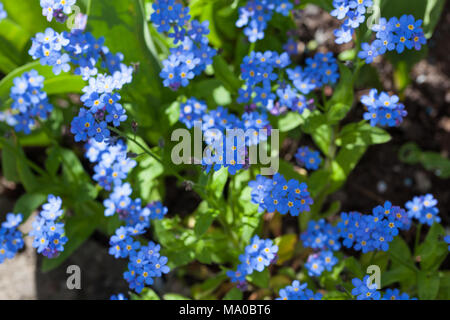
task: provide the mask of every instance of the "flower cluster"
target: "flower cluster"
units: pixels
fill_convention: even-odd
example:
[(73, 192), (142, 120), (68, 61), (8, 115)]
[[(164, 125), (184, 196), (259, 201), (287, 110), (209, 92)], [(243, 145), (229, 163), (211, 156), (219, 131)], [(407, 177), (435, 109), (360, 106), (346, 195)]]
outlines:
[[(75, 74), (81, 75), (84, 80), (88, 81), (88, 85), (83, 89), (84, 95), (80, 98), (86, 108), (81, 108), (77, 117), (72, 120), (71, 131), (75, 136), (75, 141), (87, 141), (90, 137), (100, 142), (109, 137), (111, 132), (107, 129), (108, 123), (116, 127), (127, 118), (124, 107), (119, 103), (121, 97), (116, 91), (121, 89), (126, 84), (131, 83), (132, 79), (133, 68), (122, 63), (123, 57), (122, 53), (112, 54), (107, 47), (103, 45), (105, 39), (101, 38), (97, 39), (89, 33), (83, 33), (80, 29), (75, 29), (70, 32), (58, 33), (48, 27), (45, 32), (36, 34), (29, 53), (35, 59), (40, 59), (41, 65), (48, 65), (53, 67), (53, 71), (57, 76), (61, 71), (69, 72), (71, 63), (76, 66)], [(99, 73), (100, 68), (106, 69), (108, 73)]]
[(307, 230), (300, 235), (300, 238), (304, 245), (302, 246), (312, 248), (316, 250), (329, 250), (336, 251), (340, 249), (341, 247), (339, 240), (340, 237), (338, 228), (326, 222), (325, 219), (321, 219), (317, 222), (313, 220), (309, 221)]
[(420, 223), (429, 225), (430, 226), (435, 222), (439, 223), (441, 220), (438, 215), (440, 210), (436, 207), (438, 202), (431, 194), (426, 194), (426, 195), (414, 197), (411, 201), (408, 201), (405, 205), (408, 215), (409, 219), (416, 218)]
[(251, 243), (247, 246), (246, 246), (244, 254), (240, 255), (239, 259), (241, 263), (238, 266), (236, 271), (229, 270), (227, 274), (230, 278), (232, 282), (239, 282), (241, 285), (245, 280), (245, 276), (252, 274), (255, 270), (259, 272), (263, 271), (268, 266), (275, 261), (277, 254), (278, 250), (278, 246), (274, 245), (273, 241), (270, 239), (261, 239), (256, 235), (251, 239)]
[(0, 2), (0, 21), (1, 21), (7, 17), (7, 13), (4, 9), (3, 3)]
[(32, 225), (33, 230), (28, 234), (34, 238), (32, 246), (36, 248), (38, 253), (41, 253), (48, 258), (54, 258), (58, 256), (60, 252), (64, 251), (64, 246), (68, 240), (66, 236), (65, 237), (64, 223), (59, 221), (63, 213), (61, 208), (62, 202), (61, 198), (50, 194), (48, 197), (48, 202), (42, 206), (42, 210), (38, 216), (37, 216)]
[(157, 28), (158, 32), (169, 32), (168, 36), (173, 39), (175, 46), (178, 42), (182, 43), (175, 48), (171, 48), (169, 57), (163, 61), (163, 68), (160, 74), (165, 86), (175, 90), (182, 86), (184, 87), (188, 85), (190, 80), (204, 71), (208, 65), (212, 64), (212, 58), (216, 55), (216, 51), (209, 46), (209, 41), (207, 37), (209, 33), (209, 21), (200, 22), (194, 19), (190, 23), (190, 28), (187, 27), (190, 17), (189, 12), (189, 8), (182, 5), (174, 0), (160, 0), (153, 3), (152, 7), (154, 12), (151, 16), (151, 21)]
[(261, 114), (255, 111), (249, 111), (244, 113), (241, 118), (231, 113), (225, 108), (219, 107), (215, 110), (208, 111), (205, 102), (190, 97), (185, 103), (180, 104), (180, 121), (185, 124), (187, 128), (199, 127), (202, 131), (207, 147), (205, 154), (202, 159), (202, 164), (208, 173), (211, 169), (217, 171), (224, 167), (228, 168), (229, 173), (234, 175), (237, 171), (246, 167), (248, 163), (248, 156), (247, 147), (259, 144), (262, 141), (267, 141), (267, 138), (270, 133), (270, 124), (265, 113)]
[(104, 200), (105, 216), (111, 216), (117, 214), (121, 220), (125, 222), (125, 226), (119, 227), (111, 237), (109, 253), (116, 258), (129, 258), (128, 271), (124, 273), (124, 278), (128, 281), (130, 288), (140, 293), (145, 285), (153, 284), (153, 279), (170, 271), (166, 265), (167, 258), (159, 254), (160, 246), (150, 241), (146, 247), (134, 238), (145, 233), (150, 226), (150, 221), (156, 219), (162, 219), (168, 210), (161, 202), (153, 202), (144, 207), (140, 198), (133, 199), (131, 195), (133, 191), (129, 183), (124, 182), (131, 170), (136, 166), (136, 162), (128, 157), (127, 148), (123, 141), (112, 139), (109, 143), (96, 141), (92, 139), (86, 144), (86, 158), (95, 163), (93, 179), (97, 181), (102, 187), (111, 192), (108, 198)]
[(247, 37), (249, 42), (255, 42), (264, 38), (264, 32), (267, 27), (268, 22), (272, 19), (274, 12), (279, 13), (287, 17), (293, 6), (290, 0), (248, 0), (245, 6), (239, 8), (239, 18), (236, 22), (236, 26), (240, 28), (246, 26), (244, 29), (244, 33)]
[[(237, 103), (249, 103), (252, 108), (261, 108), (269, 110), (272, 114), (277, 115), (286, 111), (291, 110), (302, 114), (310, 103), (305, 96), (314, 90), (319, 88), (327, 84), (334, 84), (339, 77), (338, 66), (336, 60), (331, 53), (317, 53), (314, 57), (306, 59), (306, 66), (303, 68), (298, 66), (293, 69), (284, 69), (291, 64), (289, 56), (286, 52), (279, 55), (278, 53), (270, 51), (264, 52), (251, 52), (249, 56), (244, 57), (241, 67), (241, 77), (245, 82), (243, 88), (239, 89)], [(289, 81), (282, 80), (280, 79), (289, 79)], [(282, 74), (286, 71), (286, 75)]]
[(369, 277), (367, 274), (362, 280), (357, 278), (352, 279), (352, 283), (354, 287), (351, 292), (354, 297), (355, 295), (357, 300), (417, 300), (417, 298), (410, 298), (408, 294), (404, 293), (400, 293), (399, 289), (387, 289), (383, 295), (379, 292), (376, 284), (369, 284)]
[(70, 70), (70, 56), (66, 53), (62, 52), (63, 48), (71, 42), (67, 37), (67, 32), (60, 33), (56, 32), (51, 28), (47, 28), (44, 33), (37, 33), (33, 39), (32, 37), (32, 45), (29, 51), (30, 56), (34, 59), (39, 59), (41, 64), (51, 66), (53, 67), (53, 73), (58, 76), (62, 71), (67, 72)]
[(168, 260), (166, 256), (161, 256), (159, 252), (160, 246), (150, 241), (147, 246), (141, 247), (139, 251), (136, 251), (130, 254), (130, 261), (128, 265), (128, 270), (124, 274), (124, 278), (129, 284), (130, 289), (134, 289), (137, 293), (141, 292), (145, 285), (152, 285), (154, 282), (154, 278), (163, 276), (161, 274), (166, 274), (171, 270), (166, 264)]
[(358, 28), (365, 20), (365, 14), (368, 8), (372, 6), (373, 4), (372, 0), (334, 0), (333, 3), (334, 10), (332, 10), (330, 14), (340, 20), (345, 20), (340, 28), (335, 30), (333, 34), (337, 37), (335, 41), (337, 44), (341, 44), (350, 42), (354, 33), (354, 29)]
[(352, 247), (356, 250), (365, 253), (377, 250), (387, 251), (389, 248), (389, 244), (399, 232), (399, 230), (409, 230), (411, 222), (405, 210), (397, 206), (392, 206), (391, 202), (386, 201), (383, 206), (378, 206), (373, 209), (372, 215), (363, 215), (358, 212), (342, 213), (341, 216), (342, 221), (338, 223), (340, 234), (343, 239), (342, 245), (348, 248)]
[(267, 210), (269, 212), (277, 211), (283, 215), (289, 212), (293, 216), (298, 216), (300, 212), (310, 211), (310, 207), (313, 203), (313, 200), (308, 192), (306, 183), (301, 183), (294, 179), (287, 181), (279, 172), (271, 179), (258, 174), (256, 180), (250, 181), (249, 185), (252, 189), (251, 194), (252, 202), (259, 205), (259, 211)]
[(378, 93), (377, 89), (371, 89), (368, 95), (361, 96), (361, 102), (367, 109), (363, 116), (365, 120), (370, 121), (370, 125), (373, 126), (379, 125), (392, 127), (395, 126), (399, 126), (403, 122), (403, 118), (407, 116), (407, 112), (403, 104), (399, 102), (398, 96), (394, 95), (391, 96), (385, 92)]
[(297, 67), (293, 69), (288, 69), (287, 72), (289, 78), (300, 92), (305, 95), (316, 89), (318, 89), (326, 85), (331, 85), (336, 83), (339, 78), (338, 65), (336, 59), (331, 52), (325, 53), (318, 52), (312, 58), (310, 57), (306, 59), (306, 64), (305, 68)]
[(19, 224), (21, 223), (23, 218), (21, 213), (16, 215), (12, 213), (8, 213), (6, 217), (6, 221), (1, 224), (0, 231), (0, 265), (7, 259), (11, 259), (15, 256), (18, 251), (24, 247), (24, 242), (22, 237), (22, 233), (18, 229)]
[(411, 15), (403, 15), (400, 19), (393, 17), (388, 20), (385, 18), (380, 18), (379, 23), (372, 27), (372, 31), (376, 33), (376, 40), (371, 43), (362, 43), (362, 50), (358, 53), (358, 57), (365, 60), (366, 63), (371, 63), (375, 57), (382, 55), (388, 51), (396, 50), (398, 53), (402, 53), (405, 49), (410, 49), (421, 50), (422, 45), (426, 44), (426, 39), (423, 31), (421, 27), (422, 23), (422, 20), (417, 20)]
[(300, 147), (295, 155), (298, 164), (303, 166), (308, 170), (317, 170), (319, 167), (322, 161), (319, 151), (314, 151), (307, 147)]
[(377, 288), (376, 284), (369, 285), (369, 277), (368, 275), (363, 278), (363, 280), (356, 278), (352, 279), (352, 283), (354, 287), (352, 290), (352, 295), (357, 297), (357, 300), (380, 300), (381, 296), (380, 292), (376, 290), (378, 289)]
[(119, 140), (113, 145), (109, 145), (104, 142), (98, 142), (92, 139), (86, 144), (86, 158), (88, 158), (90, 162), (95, 163), (93, 179), (98, 182), (100, 186), (109, 191), (115, 186), (120, 186), (128, 174), (136, 165), (136, 161), (128, 158), (127, 155), (127, 147), (123, 141)]
[(307, 262), (304, 267), (308, 270), (308, 275), (317, 277), (321, 275), (324, 270), (331, 271), (333, 267), (337, 264), (338, 260), (334, 255), (332, 251), (322, 251), (317, 253), (311, 254), (308, 258)]
[(294, 280), (291, 285), (287, 286), (279, 291), (279, 296), (276, 300), (322, 300), (322, 293), (315, 293), (311, 290), (307, 288), (307, 283), (301, 284), (298, 280)]
[[(278, 79), (278, 73), (291, 63), (290, 59), (287, 53), (279, 54), (271, 51), (261, 52), (256, 52), (252, 51), (249, 56), (244, 57), (241, 67), (241, 77), (245, 82), (244, 88), (239, 89), (239, 95), (237, 99), (237, 103), (251, 103), (262, 108), (270, 111), (275, 108), (276, 95), (272, 91), (272, 82)], [(302, 113), (306, 106), (305, 98), (298, 94), (295, 89), (288, 85), (284, 85), (278, 90), (278, 94), (282, 96), (288, 107), (295, 109)], [(298, 102), (300, 108), (296, 108)]]
[(382, 299), (380, 300), (417, 300), (417, 298), (410, 298), (408, 294), (406, 293), (399, 293), (401, 292), (397, 289), (387, 289), (383, 295)]
[[(195, 122), (203, 121), (203, 119), (206, 114), (207, 109), (207, 105), (202, 101), (198, 100), (195, 98), (190, 98), (185, 102), (180, 105), (180, 115), (179, 120), (189, 129), (194, 127)], [(219, 123), (228, 122), (228, 119), (221, 121), (219, 119)], [(215, 121), (215, 119), (212, 120)]]
[(44, 77), (39, 75), (34, 69), (18, 77), (13, 80), (14, 85), (11, 89), (10, 96), (13, 101), (11, 108), (13, 114), (8, 122), (18, 132), (22, 131), (26, 134), (30, 134), (32, 129), (36, 124), (36, 119), (37, 117), (43, 120), (47, 119), (49, 113), (53, 110), (53, 106), (49, 102), (46, 93), (42, 90), (44, 86)]
[(42, 14), (46, 17), (48, 22), (51, 22), (54, 17), (56, 21), (63, 23), (66, 19), (68, 14), (72, 13), (72, 6), (76, 4), (76, 0), (40, 0), (40, 5), (42, 8)]

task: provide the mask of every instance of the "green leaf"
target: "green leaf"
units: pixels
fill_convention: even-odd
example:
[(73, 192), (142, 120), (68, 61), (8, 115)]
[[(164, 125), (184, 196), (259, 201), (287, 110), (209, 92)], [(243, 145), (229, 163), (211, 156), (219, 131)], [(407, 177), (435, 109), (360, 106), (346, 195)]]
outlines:
[(321, 216), (324, 218), (328, 217), (333, 216), (340, 211), (341, 205), (341, 201), (337, 200), (335, 201), (333, 201), (328, 208)]
[(168, 294), (164, 294), (163, 297), (164, 300), (191, 300), (191, 299), (179, 294), (175, 293), (166, 293)]
[(233, 288), (224, 296), (223, 300), (241, 300), (243, 299), (243, 295), (242, 291), (237, 288)]
[(341, 120), (344, 119), (347, 114), (350, 110), (351, 109), (351, 105), (342, 103), (339, 103), (332, 105), (330, 109), (327, 113), (328, 123), (333, 124), (337, 123)]
[(33, 211), (34, 211), (40, 206), (46, 202), (47, 198), (47, 194), (41, 193), (27, 193), (23, 195), (16, 201), (14, 208), (14, 212), (17, 213), (22, 213), (23, 217), (23, 220), (26, 221)]
[[(163, 101), (169, 102), (173, 101), (173, 94), (162, 87), (162, 82), (159, 76), (160, 70), (160, 65), (156, 57), (157, 55), (148, 27), (146, 20), (145, 11), (141, 0), (116, 0), (112, 2), (109, 0), (96, 0), (91, 2), (90, 13), (87, 26), (87, 30), (91, 31), (95, 37), (104, 37), (106, 46), (114, 53), (120, 52), (124, 54), (124, 63), (128, 65), (135, 63), (139, 64), (138, 70), (133, 76), (133, 82), (123, 88), (121, 93), (129, 99), (138, 103), (144, 111), (152, 112), (152, 108), (161, 106)], [(162, 114), (165, 110), (159, 110)]]
[(331, 139), (332, 139), (332, 128), (327, 122), (327, 115), (323, 114), (316, 110), (310, 116), (306, 118), (305, 125), (301, 128), (305, 133), (310, 134), (316, 144), (321, 150), (325, 155), (329, 155)]
[(148, 288), (144, 288), (140, 295), (133, 293), (130, 296), (132, 301), (133, 300), (160, 300), (160, 299), (156, 292), (152, 289)]
[(60, 152), (59, 148), (55, 146), (47, 150), (47, 158), (45, 162), (45, 167), (49, 173), (50, 175), (55, 176), (61, 164), (60, 159)]
[(390, 244), (388, 253), (392, 261), (403, 266), (408, 268), (412, 271), (418, 271), (418, 270), (414, 263), (412, 259), (411, 252), (408, 246), (404, 240), (400, 236), (396, 236)]
[(377, 127), (373, 127), (369, 124), (364, 122), (358, 123), (351, 123), (343, 127), (338, 136), (336, 143), (338, 146), (342, 146), (348, 148), (356, 146), (361, 146), (366, 147), (375, 144), (381, 144), (390, 141), (391, 137), (389, 133), (385, 130), (381, 128)]
[(87, 86), (87, 82), (83, 80), (81, 76), (76, 75), (62, 74), (64, 75), (54, 76), (51, 78), (47, 78), (44, 82), (44, 86), (43, 90), (49, 95), (55, 94), (70, 93), (82, 93), (82, 89)]
[[(346, 66), (342, 63), (339, 63), (340, 80), (331, 98), (327, 104), (327, 109), (329, 110), (331, 105), (332, 106), (339, 104), (346, 105), (348, 109), (345, 114), (348, 112), (353, 104), (354, 94), (350, 88), (353, 88), (353, 74), (351, 70)], [(341, 114), (342, 117), (342, 111)]]
[(221, 198), (222, 194), (228, 178), (228, 171), (226, 168), (222, 168), (218, 171), (215, 171), (212, 175), (212, 177), (211, 181), (208, 186), (208, 187), (213, 193), (216, 198)]
[(208, 203), (204, 200), (199, 206), (197, 210), (195, 215), (196, 221), (194, 228), (194, 231), (197, 236), (197, 237), (201, 237), (208, 230), (218, 213), (214, 210), (208, 207)]
[(213, 66), (215, 75), (224, 85), (227, 90), (233, 93), (237, 93), (241, 86), (241, 82), (230, 69), (229, 65), (220, 55), (216, 55), (213, 59)]
[(423, 20), (424, 30), (426, 38), (430, 39), (436, 26), (441, 16), (441, 14), (445, 5), (445, 1), (441, 0), (430, 0), (426, 1), (426, 7)]
[(414, 142), (403, 144), (399, 151), (399, 159), (405, 163), (412, 164), (421, 163), (427, 170), (434, 171), (437, 176), (442, 179), (450, 178), (450, 160), (444, 157), (440, 154), (436, 152), (423, 152)]
[(3, 174), (6, 179), (7, 180), (13, 182), (19, 182), (19, 176), (16, 165), (16, 158), (14, 154), (11, 150), (4, 148), (1, 155), (2, 157), (2, 170)]
[(417, 279), (418, 295), (420, 300), (431, 300), (435, 299), (439, 291), (440, 280), (439, 275), (435, 273), (433, 274), (428, 274), (425, 272), (419, 272), (417, 275)]
[(255, 271), (251, 274), (246, 277), (248, 281), (257, 286), (260, 288), (267, 288), (269, 287), (270, 273), (268, 269), (267, 268), (260, 272)]
[(420, 261), (421, 269), (425, 271), (436, 271), (448, 255), (448, 245), (440, 240), (445, 236), (445, 230), (440, 224), (435, 222), (431, 227), (426, 237), (424, 242), (417, 248), (416, 256), (420, 256)]
[(397, 265), (397, 266), (391, 269), (392, 270), (385, 271), (381, 273), (381, 285), (383, 288), (391, 285), (398, 282), (401, 283), (411, 279), (415, 279), (416, 275), (416, 273), (412, 271), (412, 270), (401, 265)]
[(341, 148), (336, 157), (332, 162), (332, 171), (331, 178), (332, 184), (331, 188), (327, 190), (327, 193), (331, 193), (339, 189), (344, 183), (351, 172), (356, 166), (359, 161), (366, 151), (368, 149), (365, 147), (355, 147), (350, 149), (348, 148)]
[(305, 121), (304, 119), (305, 117), (296, 112), (288, 112), (278, 117), (277, 116), (278, 124), (278, 129), (282, 132), (287, 132), (292, 130), (303, 124)]
[(364, 271), (363, 271), (361, 266), (357, 260), (353, 257), (348, 257), (350, 258), (345, 259), (345, 267), (356, 277), (362, 279), (364, 276)]
[(297, 242), (297, 236), (294, 234), (287, 234), (282, 236), (275, 239), (275, 243), (278, 247), (278, 256), (277, 265), (281, 265), (286, 261), (292, 258), (294, 251), (295, 246)]
[(209, 278), (205, 281), (203, 283), (192, 286), (191, 290), (193, 298), (196, 300), (200, 300), (205, 298), (206, 297), (207, 297), (223, 283), (227, 278), (225, 272), (221, 272), (221, 273)]
[(440, 273), (441, 281), (440, 279), (439, 293), (437, 298), (443, 300), (450, 300), (450, 272), (446, 271), (447, 272), (442, 272)]

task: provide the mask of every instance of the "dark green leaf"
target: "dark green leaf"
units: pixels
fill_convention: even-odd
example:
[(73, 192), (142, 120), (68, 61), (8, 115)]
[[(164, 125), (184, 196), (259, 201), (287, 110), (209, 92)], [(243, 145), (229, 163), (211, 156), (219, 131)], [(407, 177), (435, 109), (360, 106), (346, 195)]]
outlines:
[(440, 279), (438, 274), (428, 274), (425, 272), (418, 272), (417, 277), (418, 295), (420, 300), (431, 300), (435, 299), (439, 291)]
[(46, 202), (47, 198), (47, 194), (41, 193), (27, 193), (23, 195), (16, 201), (14, 208), (14, 212), (17, 213), (22, 213), (24, 221), (26, 221), (33, 211)]
[(243, 295), (242, 291), (237, 288), (233, 288), (224, 296), (223, 300), (241, 300), (243, 299)]
[(254, 271), (253, 273), (247, 276), (248, 281), (257, 286), (260, 288), (267, 288), (269, 287), (270, 273), (268, 269), (267, 268), (260, 272)]

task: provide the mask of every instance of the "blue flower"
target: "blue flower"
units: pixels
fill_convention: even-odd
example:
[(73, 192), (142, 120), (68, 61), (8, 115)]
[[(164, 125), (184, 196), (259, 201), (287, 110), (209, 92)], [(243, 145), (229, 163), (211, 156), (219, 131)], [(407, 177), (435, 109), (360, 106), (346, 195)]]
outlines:
[[(171, 49), (169, 57), (163, 61), (163, 68), (160, 73), (164, 86), (176, 90), (181, 86), (186, 87), (191, 80), (205, 70), (206, 66), (212, 64), (212, 58), (217, 52), (208, 45), (209, 21), (200, 22), (192, 19), (189, 30), (186, 23), (190, 20), (189, 8), (175, 2), (175, 0), (163, 0), (152, 5), (154, 11), (151, 17), (151, 21), (157, 28), (158, 32), (168, 32), (169, 37), (173, 39), (174, 44), (181, 43), (176, 47)], [(169, 32), (173, 28), (173, 32)]]
[(347, 43), (351, 41), (353, 37), (354, 31), (353, 29), (343, 25), (341, 28), (334, 30), (334, 34), (336, 38), (335, 41), (338, 44), (342, 44)]
[(378, 47), (373, 44), (366, 43), (362, 43), (361, 48), (363, 49), (358, 53), (358, 57), (361, 59), (364, 59), (367, 64), (373, 62), (374, 58), (378, 56), (379, 55), (378, 48)]
[(307, 288), (307, 283), (301, 284), (298, 280), (294, 280), (291, 285), (287, 286), (279, 291), (280, 297), (276, 298), (276, 300), (321, 300), (323, 296), (319, 293), (315, 293), (311, 290)]
[(233, 282), (241, 282), (245, 281), (245, 276), (253, 273), (255, 270), (259, 272), (263, 271), (270, 264), (276, 259), (276, 255), (278, 251), (278, 246), (274, 245), (272, 240), (268, 239), (261, 239), (256, 235), (251, 239), (251, 243), (247, 246), (246, 246), (244, 254), (240, 255), (239, 259), (242, 263), (238, 265), (237, 270), (235, 271), (228, 271), (227, 275), (231, 280)]
[(307, 147), (300, 147), (297, 151), (296, 155), (295, 155), (297, 162), (301, 165), (305, 166), (306, 169), (311, 170), (317, 170), (321, 164), (322, 160), (318, 151), (316, 151), (312, 150)]
[(12, 259), (16, 255), (18, 251), (24, 247), (24, 244), (22, 232), (18, 230), (18, 226), (22, 221), (22, 214), (18, 214), (9, 213), (7, 216), (6, 221), (1, 224), (0, 231), (0, 265), (7, 259)]
[(45, 78), (41, 76), (34, 70), (25, 73), (21, 76), (13, 79), (14, 86), (10, 89), (10, 96), (13, 101), (11, 108), (16, 111), (12, 117), (12, 121), (8, 122), (11, 126), (14, 126), (15, 131), (19, 132), (23, 131), (26, 135), (30, 133), (36, 122), (36, 118), (43, 120), (47, 119), (49, 113), (53, 110), (53, 106), (48, 101), (47, 94), (42, 91), (44, 79)]
[(47, 203), (43, 205), (40, 213), (32, 224), (33, 228), (29, 235), (34, 237), (32, 246), (37, 249), (37, 252), (42, 254), (48, 258), (56, 258), (64, 249), (64, 245), (67, 243), (68, 239), (64, 234), (64, 223), (58, 222), (63, 212), (61, 208), (62, 203), (62, 199), (51, 194), (48, 197)]
[(369, 121), (371, 126), (375, 126), (378, 124), (384, 126), (390, 126), (388, 127), (399, 126), (403, 122), (403, 118), (406, 117), (407, 113), (404, 109), (404, 105), (400, 103), (398, 96), (394, 95), (390, 96), (385, 92), (378, 93), (377, 89), (371, 89), (369, 95), (361, 96), (361, 101), (367, 108), (367, 112), (363, 114), (364, 119)]
[(366, 276), (361, 280), (357, 278), (352, 279), (352, 283), (355, 288), (351, 291), (352, 295), (357, 296), (358, 301), (359, 300), (380, 300), (381, 296), (380, 292), (378, 292), (376, 286), (372, 285), (369, 289), (368, 284), (369, 276)]
[(351, 41), (354, 30), (360, 26), (365, 20), (366, 8), (371, 7), (373, 4), (372, 0), (334, 0), (333, 5), (334, 9), (329, 13), (333, 16), (340, 20), (344, 20), (342, 26), (334, 31), (336, 38), (335, 43), (340, 44), (347, 43)]
[(6, 215), (6, 221), (2, 223), (1, 227), (3, 228), (10, 229), (14, 229), (18, 227), (23, 220), (23, 218), (22, 214), (7, 213), (9, 214)]
[(112, 295), (110, 298), (110, 300), (128, 300), (125, 296), (124, 294), (120, 293), (116, 294), (118, 295)]
[(421, 224), (427, 224), (430, 226), (435, 222), (440, 222), (441, 220), (439, 216), (438, 217), (439, 210), (436, 206), (437, 204), (437, 200), (431, 194), (427, 194), (427, 195), (415, 197), (410, 201), (409, 201), (404, 205), (408, 210), (408, 216), (411, 220), (413, 218), (418, 219)]
[(450, 235), (448, 235), (444, 237), (444, 241), (448, 244), (449, 244), (448, 250), (450, 251)]
[(149, 218), (153, 220), (155, 219), (160, 220), (167, 214), (168, 210), (168, 208), (164, 207), (162, 203), (158, 201), (147, 205), (148, 210), (149, 208), (150, 210)]
[(387, 289), (383, 295), (383, 296), (381, 300), (417, 300), (413, 298), (411, 299), (410, 299), (408, 294), (406, 293), (399, 293), (401, 292), (397, 289)]
[(134, 289), (137, 293), (141, 292), (144, 286), (153, 284), (156, 277), (160, 277), (164, 274), (167, 274), (170, 270), (170, 268), (166, 266), (168, 259), (164, 256), (160, 256), (159, 251), (159, 246), (157, 249), (154, 243), (150, 242), (148, 247), (142, 247), (139, 251), (135, 251), (130, 254), (130, 261), (128, 265), (128, 270), (124, 274), (124, 278), (129, 284), (130, 289)]
[(252, 202), (258, 204), (260, 211), (266, 210), (269, 212), (277, 211), (282, 214), (286, 214), (288, 211), (291, 215), (295, 216), (302, 212), (311, 210), (309, 206), (313, 203), (313, 201), (307, 189), (307, 185), (304, 183), (300, 183), (292, 178), (288, 183), (281, 174), (277, 173), (272, 180), (262, 177), (257, 177), (257, 180), (248, 182), (252, 189)]
[(284, 44), (283, 49), (290, 55), (294, 55), (298, 54), (298, 50), (297, 43), (293, 38), (289, 38), (287, 42)]
[(251, 0), (243, 7), (239, 7), (239, 17), (235, 25), (240, 28), (245, 26), (244, 33), (250, 42), (256, 42), (256, 41), (264, 38), (264, 32), (267, 27), (268, 22), (271, 20), (274, 12), (287, 16), (293, 7), (292, 3), (288, 0)]
[(376, 33), (376, 40), (371, 45), (367, 43), (362, 45), (363, 49), (358, 55), (361, 59), (366, 59), (366, 63), (370, 63), (374, 60), (372, 56), (368, 54), (370, 51), (375, 52), (375, 48), (378, 56), (388, 51), (396, 50), (400, 54), (406, 49), (412, 49), (421, 50), (422, 45), (426, 44), (426, 39), (423, 31), (421, 27), (422, 20), (415, 20), (412, 15), (403, 15), (400, 19), (393, 17), (388, 20), (385, 18), (380, 18), (379, 23), (372, 26), (372, 31)]
[(3, 5), (0, 1), (0, 21), (6, 18), (7, 17), (7, 13), (4, 9)]

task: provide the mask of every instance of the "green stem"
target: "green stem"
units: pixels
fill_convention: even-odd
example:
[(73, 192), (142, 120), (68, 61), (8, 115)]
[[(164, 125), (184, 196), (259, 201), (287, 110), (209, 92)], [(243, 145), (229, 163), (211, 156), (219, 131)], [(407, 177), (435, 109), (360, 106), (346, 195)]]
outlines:
[[(133, 142), (134, 143), (139, 147), (146, 153), (160, 163), (167, 169), (181, 182), (185, 182), (187, 180), (183, 177), (171, 167), (166, 164), (161, 158), (154, 153), (139, 142), (136, 138), (128, 136), (127, 134), (121, 131), (114, 127), (108, 126), (108, 129), (112, 131), (122, 137)], [(203, 188), (197, 184), (192, 182), (193, 184), (193, 189), (200, 194), (203, 198), (207, 198), (204, 188)]]
[(91, 8), (92, 0), (88, 0), (87, 5), (86, 11), (86, 15), (89, 17), (90, 12)]
[(420, 237), (421, 233), (422, 225), (420, 222), (416, 229), (416, 235), (415, 240), (414, 253), (418, 252), (417, 251), (418, 245), (419, 247)]

